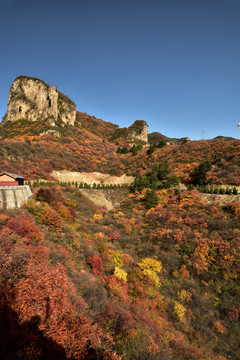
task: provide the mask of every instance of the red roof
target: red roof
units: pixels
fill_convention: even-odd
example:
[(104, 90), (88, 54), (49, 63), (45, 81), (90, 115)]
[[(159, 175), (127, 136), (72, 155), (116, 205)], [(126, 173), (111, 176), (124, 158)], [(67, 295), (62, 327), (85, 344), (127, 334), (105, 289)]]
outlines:
[(1, 171), (0, 176), (5, 175), (7, 175), (15, 179), (23, 179), (24, 181), (25, 178), (19, 175), (11, 173), (4, 171), (6, 172), (2, 172)]

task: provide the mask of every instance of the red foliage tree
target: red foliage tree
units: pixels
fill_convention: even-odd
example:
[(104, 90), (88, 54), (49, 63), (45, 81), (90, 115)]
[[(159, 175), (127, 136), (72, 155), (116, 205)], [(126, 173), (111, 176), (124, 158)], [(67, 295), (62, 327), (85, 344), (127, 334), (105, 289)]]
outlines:
[(95, 275), (100, 275), (102, 273), (103, 267), (103, 263), (102, 259), (99, 255), (95, 254), (94, 255), (88, 258), (87, 262), (90, 266), (91, 268), (91, 272)]
[(39, 226), (36, 223), (32, 215), (29, 214), (26, 210), (22, 210), (19, 214), (12, 218), (7, 222), (7, 227), (17, 233), (19, 236), (27, 238), (29, 241), (33, 241), (37, 242), (42, 241), (44, 237)]
[[(45, 336), (49, 337), (65, 349), (67, 357), (74, 359), (86, 359), (89, 349), (96, 352), (99, 351), (105, 359), (120, 359), (113, 351), (109, 352), (112, 347), (113, 343), (110, 337), (104, 335), (100, 328), (87, 317), (87, 306), (84, 300), (76, 296), (74, 292), (73, 286), (69, 281), (64, 267), (59, 264), (55, 268), (50, 265), (47, 254), (41, 256), (43, 248), (41, 246), (33, 252), (32, 257), (28, 265), (25, 278), (21, 279), (14, 287), (15, 299), (12, 307), (18, 314), (21, 322), (29, 321), (33, 318), (37, 319), (38, 326)], [(73, 302), (70, 301), (69, 295), (71, 295)], [(77, 314), (75, 309), (79, 309)]]

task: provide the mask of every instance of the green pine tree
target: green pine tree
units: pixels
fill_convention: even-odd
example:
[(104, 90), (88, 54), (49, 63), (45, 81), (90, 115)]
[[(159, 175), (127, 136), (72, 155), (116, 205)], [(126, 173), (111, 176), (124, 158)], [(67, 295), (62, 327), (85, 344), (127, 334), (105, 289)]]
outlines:
[(157, 206), (159, 202), (159, 199), (155, 191), (153, 190), (149, 190), (149, 188), (146, 192), (145, 197), (143, 199), (144, 204), (146, 209), (149, 209)]

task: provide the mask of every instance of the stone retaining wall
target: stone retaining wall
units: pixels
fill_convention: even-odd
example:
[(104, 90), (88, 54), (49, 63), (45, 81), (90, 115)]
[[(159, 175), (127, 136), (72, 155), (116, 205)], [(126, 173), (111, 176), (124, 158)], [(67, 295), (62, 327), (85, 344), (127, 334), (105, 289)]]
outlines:
[(19, 208), (33, 195), (29, 186), (27, 185), (23, 185), (25, 186), (0, 186), (0, 209), (12, 209)]

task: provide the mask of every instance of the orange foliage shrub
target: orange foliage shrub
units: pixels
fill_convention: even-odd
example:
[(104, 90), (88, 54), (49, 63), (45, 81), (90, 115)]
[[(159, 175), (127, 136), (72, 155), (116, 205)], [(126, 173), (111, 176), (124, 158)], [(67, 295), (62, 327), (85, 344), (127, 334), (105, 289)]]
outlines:
[(110, 290), (113, 295), (118, 297), (121, 301), (127, 301), (128, 297), (128, 288), (127, 284), (123, 280), (119, 278), (114, 275), (110, 275), (107, 279), (107, 282)]
[(74, 220), (74, 219), (69, 209), (68, 208), (68, 207), (61, 203), (58, 203), (57, 206), (57, 210), (60, 215), (62, 218), (63, 219), (68, 222), (73, 222)]
[(8, 215), (4, 214), (0, 214), (0, 225), (2, 225), (6, 223), (9, 219), (10, 217)]
[(41, 232), (40, 228), (36, 223), (32, 215), (29, 214), (26, 210), (22, 210), (18, 215), (12, 218), (8, 221), (7, 226), (9, 228), (18, 234), (19, 236), (27, 238), (29, 241), (33, 241), (38, 242), (42, 240), (43, 240), (44, 236)]
[(60, 216), (57, 212), (57, 211), (53, 209), (47, 204), (45, 204), (42, 210), (41, 219), (42, 222), (51, 228), (56, 230), (60, 230), (62, 227), (62, 221)]

